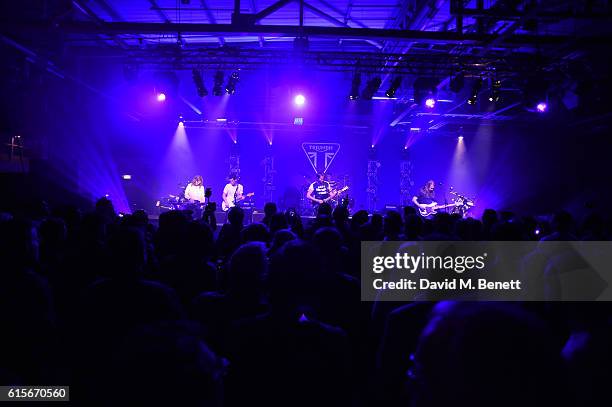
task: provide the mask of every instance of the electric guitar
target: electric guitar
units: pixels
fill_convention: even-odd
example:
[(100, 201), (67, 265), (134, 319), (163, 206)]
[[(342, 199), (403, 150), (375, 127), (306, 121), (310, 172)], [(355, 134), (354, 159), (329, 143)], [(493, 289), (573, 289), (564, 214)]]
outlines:
[(227, 211), (233, 206), (234, 206), (244, 199), (254, 196), (254, 192), (250, 192), (252, 193), (245, 194), (240, 197), (235, 198), (232, 203), (234, 203), (230, 205), (224, 201), (222, 203), (222, 209), (223, 211)]
[[(324, 199), (323, 202), (323, 203), (328, 202), (332, 200), (339, 195), (349, 189), (349, 186), (345, 186), (339, 190), (332, 190), (329, 197)], [(320, 203), (315, 201), (312, 201), (313, 206), (317, 206), (321, 204)]]
[(457, 206), (460, 204), (458, 203), (452, 203), (444, 205), (439, 205), (435, 202), (433, 202), (429, 204), (425, 204), (425, 208), (423, 208), (417, 207), (419, 214), (423, 217), (425, 217), (436, 214), (438, 210), (447, 208), (448, 207)]

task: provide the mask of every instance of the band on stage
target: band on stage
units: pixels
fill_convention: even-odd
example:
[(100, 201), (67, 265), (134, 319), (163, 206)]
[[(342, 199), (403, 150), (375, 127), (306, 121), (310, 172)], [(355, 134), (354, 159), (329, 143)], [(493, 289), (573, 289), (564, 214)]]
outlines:
[[(440, 203), (436, 197), (436, 181), (428, 180), (410, 200), (419, 214), (426, 219), (432, 218), (438, 212), (456, 213), (463, 217), (467, 216), (469, 210), (475, 205), (474, 200), (456, 192), (451, 186), (449, 192), (452, 196), (449, 203), (446, 193)], [(301, 212), (305, 215), (316, 214), (317, 208), (323, 204), (328, 204), (333, 207), (345, 205), (348, 209), (352, 202), (346, 193), (349, 188), (346, 181), (344, 186), (340, 187), (338, 181), (330, 181), (327, 174), (321, 172), (316, 175), (316, 179), (305, 187), (305, 194), (302, 200), (311, 203), (310, 208), (301, 207)], [(205, 208), (209, 211), (216, 211), (216, 204), (210, 201), (212, 194), (211, 188), (205, 188), (202, 175), (195, 175), (184, 189), (183, 198), (172, 195), (161, 204), (159, 200), (157, 206), (161, 209), (189, 209), (193, 211), (195, 216), (200, 216)], [(254, 192), (244, 194), (245, 188), (240, 182), (240, 176), (236, 173), (230, 173), (222, 193), (221, 210), (226, 211), (237, 205), (247, 209), (251, 209), (255, 206), (252, 199)]]

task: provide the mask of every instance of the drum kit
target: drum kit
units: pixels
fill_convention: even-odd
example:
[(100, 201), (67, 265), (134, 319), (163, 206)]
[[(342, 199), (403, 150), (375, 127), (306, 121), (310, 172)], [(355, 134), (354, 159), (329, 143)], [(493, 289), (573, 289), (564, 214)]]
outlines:
[(474, 199), (469, 198), (455, 191), (450, 191), (450, 195), (451, 194), (455, 196), (454, 201), (454, 205), (451, 213), (456, 213), (460, 214), (463, 218), (467, 217), (468, 211), (474, 207), (475, 205)]
[[(184, 198), (184, 190), (187, 187), (181, 184), (178, 187), (179, 191), (177, 195), (171, 194), (162, 197), (156, 202), (156, 206), (160, 212), (164, 212), (173, 210), (190, 211), (194, 217), (199, 218), (203, 212), (207, 202), (201, 203), (201, 202), (191, 200)], [(205, 196), (206, 202), (210, 199), (212, 192), (210, 188), (205, 188)]]

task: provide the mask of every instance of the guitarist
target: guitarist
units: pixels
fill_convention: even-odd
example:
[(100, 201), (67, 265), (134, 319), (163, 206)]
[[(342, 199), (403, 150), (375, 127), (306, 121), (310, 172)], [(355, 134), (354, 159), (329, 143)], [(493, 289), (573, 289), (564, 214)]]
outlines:
[(222, 196), (223, 202), (223, 209), (225, 210), (235, 206), (237, 201), (238, 202), (243, 199), (243, 195), (244, 191), (243, 189), (243, 185), (238, 183), (239, 178), (236, 173), (232, 173), (229, 177), (229, 183), (224, 187)]
[(419, 194), (411, 199), (413, 203), (418, 209), (426, 209), (428, 205), (430, 205), (435, 202), (435, 182), (432, 180), (428, 180), (423, 187), (419, 190)]
[(331, 194), (331, 188), (329, 183), (325, 179), (325, 173), (319, 173), (315, 182), (311, 183), (308, 189), (306, 197), (315, 205), (319, 205), (325, 202), (330, 200)]

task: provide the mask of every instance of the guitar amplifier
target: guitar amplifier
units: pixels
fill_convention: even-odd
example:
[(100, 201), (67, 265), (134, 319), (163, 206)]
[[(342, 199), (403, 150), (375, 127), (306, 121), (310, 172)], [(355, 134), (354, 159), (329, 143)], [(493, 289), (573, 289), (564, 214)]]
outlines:
[(217, 225), (222, 225), (226, 223), (227, 223), (227, 212), (221, 211), (215, 211), (215, 216)]
[(260, 211), (253, 211), (252, 216), (252, 222), (255, 223), (261, 223), (263, 220), (265, 216), (265, 213)]

